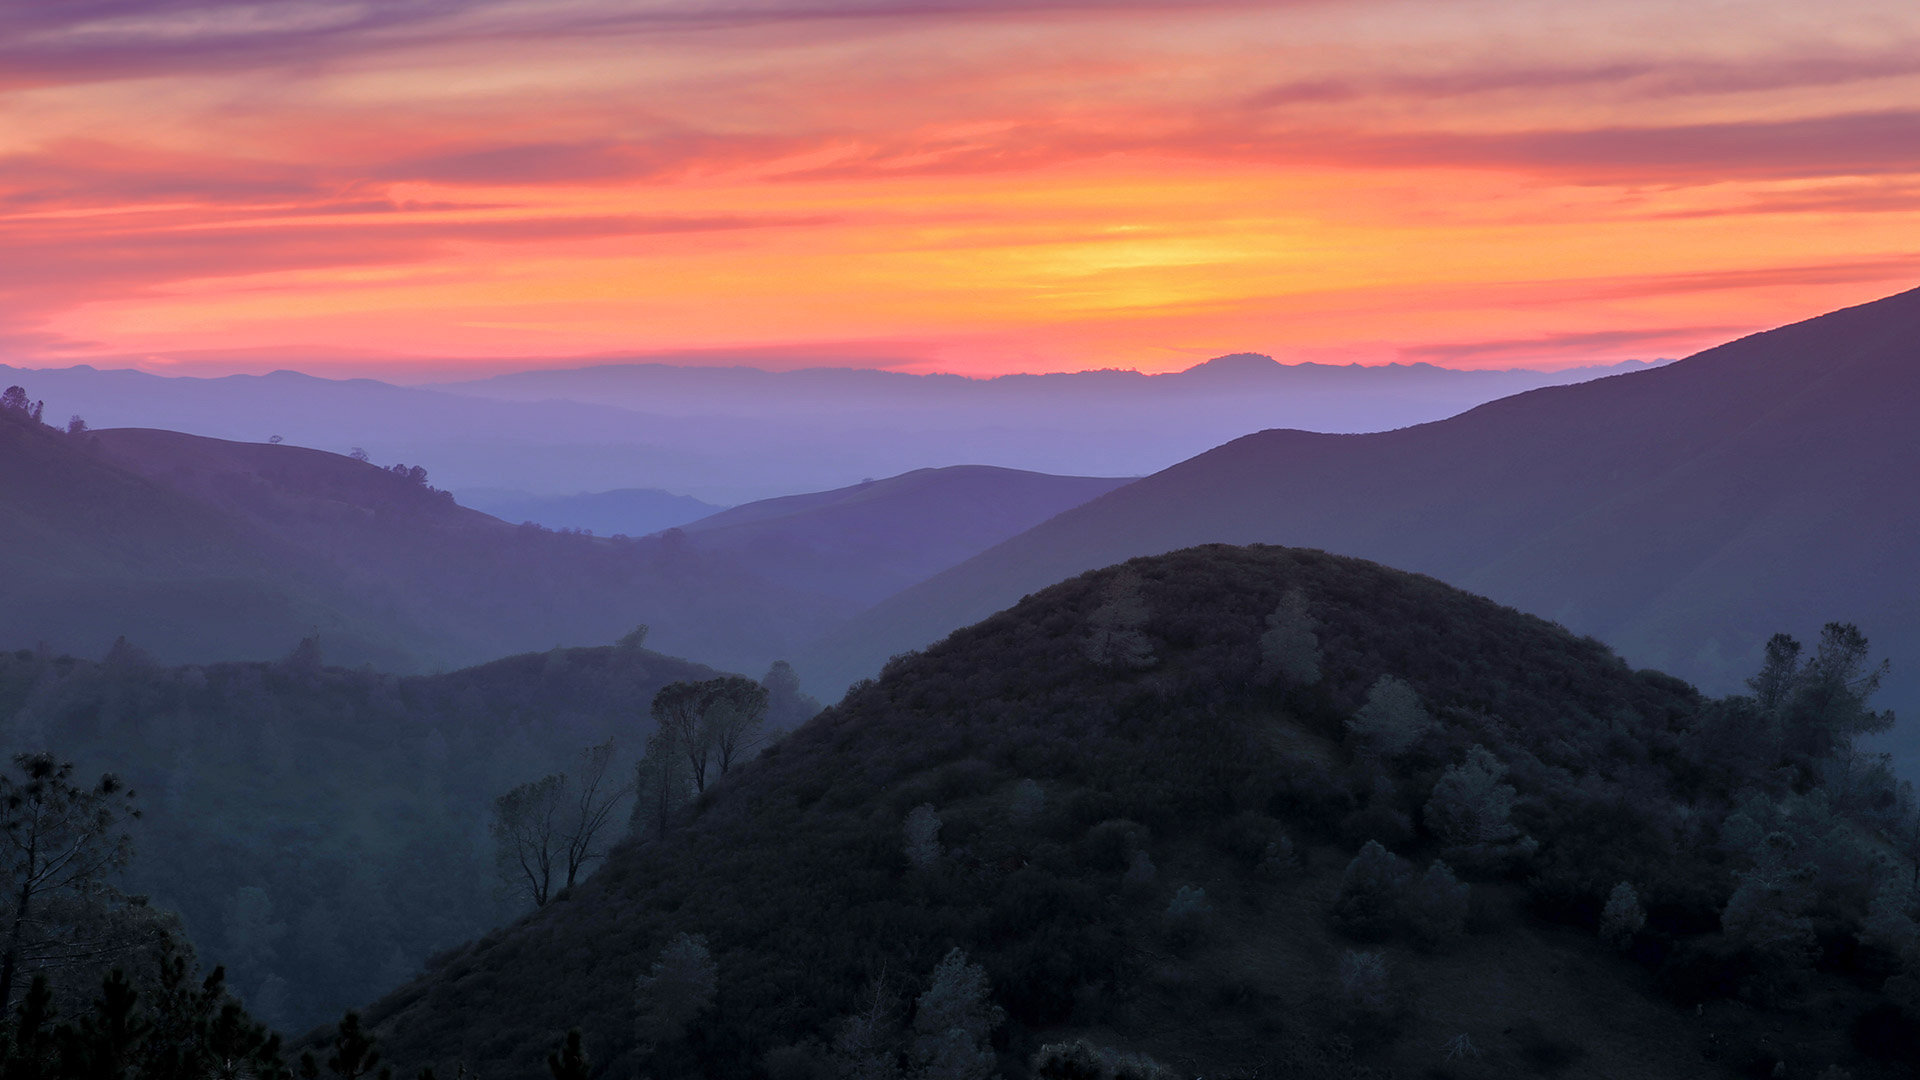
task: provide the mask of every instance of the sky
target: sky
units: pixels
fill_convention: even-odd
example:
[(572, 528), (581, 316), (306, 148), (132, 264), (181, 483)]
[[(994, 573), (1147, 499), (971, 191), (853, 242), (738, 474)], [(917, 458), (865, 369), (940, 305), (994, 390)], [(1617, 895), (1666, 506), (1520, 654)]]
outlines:
[(397, 377), (634, 356), (788, 366), (833, 363), (984, 374), (1114, 367), (1161, 371), (1248, 349), (1293, 361), (1550, 368), (1687, 354), (1735, 336), (1920, 285), (1920, 6), (1909, 0), (1771, 2), (1592, 0), (402, 0), (61, 0), (0, 7), (0, 361), (44, 367), (83, 363), (184, 372), (303, 370)]

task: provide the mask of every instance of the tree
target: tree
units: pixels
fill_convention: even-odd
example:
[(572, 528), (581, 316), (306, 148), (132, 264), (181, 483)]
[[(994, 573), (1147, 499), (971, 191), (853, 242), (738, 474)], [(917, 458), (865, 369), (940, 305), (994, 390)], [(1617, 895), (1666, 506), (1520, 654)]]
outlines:
[(370, 461), (370, 455), (364, 448), (356, 446), (351, 448), (350, 452), (348, 456), (353, 460), (357, 462), (366, 463)]
[(1874, 666), (1869, 660), (1869, 642), (1853, 624), (1827, 623), (1814, 656), (1796, 673), (1785, 709), (1790, 749), (1812, 757), (1831, 757), (1851, 750), (1858, 736), (1886, 731), (1894, 724), (1892, 713), (1874, 711), (1868, 704), (1891, 667), (1886, 660)]
[(70, 417), (65, 430), (68, 435), (76, 436), (85, 434), (89, 429), (87, 422), (79, 414), (75, 414)]
[(1465, 761), (1448, 768), (1436, 784), (1425, 810), (1426, 824), (1433, 833), (1449, 845), (1468, 847), (1498, 843), (1512, 839), (1515, 832), (1509, 817), (1517, 790), (1501, 782), (1508, 769), (1491, 752), (1476, 743), (1469, 751)]
[(927, 869), (936, 864), (943, 853), (938, 838), (943, 822), (931, 804), (921, 804), (913, 809), (906, 817), (903, 828), (905, 836), (904, 849), (910, 863), (917, 869)]
[(41, 969), (92, 960), (119, 944), (111, 935), (93, 932), (84, 920), (58, 918), (63, 908), (92, 906), (117, 899), (107, 880), (129, 862), (133, 846), (123, 827), (126, 820), (139, 817), (132, 791), (109, 773), (89, 788), (73, 783), (74, 766), (42, 753), (15, 756), (16, 774), (0, 774), (0, 888), (6, 889), (0, 910), (7, 933), (4, 954), (0, 954), (0, 1016), (11, 1007), (13, 983), (22, 964)]
[(1614, 886), (1602, 911), (1599, 924), (1599, 935), (1604, 941), (1618, 949), (1625, 949), (1645, 925), (1646, 915), (1637, 892), (1629, 882), (1621, 881)]
[[(363, 1027), (358, 1012), (348, 1011), (339, 1023), (330, 1043), (326, 1065), (331, 1073), (342, 1080), (355, 1080), (375, 1073), (381, 1059), (376, 1043)], [(314, 1055), (309, 1051), (301, 1056), (300, 1074), (305, 1080), (314, 1080), (319, 1074)], [(380, 1069), (381, 1077), (390, 1076), (390, 1070)]]
[(656, 1046), (682, 1038), (693, 1019), (712, 1005), (717, 988), (717, 970), (703, 936), (681, 933), (665, 946), (647, 974), (640, 976), (636, 983), (637, 1024), (636, 1032), (643, 1045)]
[(633, 790), (631, 785), (617, 784), (609, 780), (607, 774), (615, 755), (615, 742), (611, 738), (604, 743), (583, 749), (580, 770), (570, 777), (562, 776), (567, 815), (559, 837), (564, 858), (565, 887), (573, 887), (589, 864), (605, 857), (606, 851), (601, 835), (617, 807)]
[(636, 766), (636, 803), (630, 822), (633, 830), (650, 832), (655, 840), (664, 839), (679, 809), (690, 798), (692, 791), (686, 756), (679, 749), (672, 732), (664, 727), (648, 738), (643, 756)]
[(711, 733), (705, 722), (706, 692), (701, 683), (682, 681), (663, 686), (655, 695), (649, 710), (660, 731), (667, 734), (676, 748), (686, 757), (689, 775), (696, 793), (703, 792), (713, 749)]
[(1262, 663), (1256, 678), (1260, 683), (1305, 686), (1315, 685), (1321, 678), (1320, 664), (1321, 656), (1316, 623), (1309, 612), (1305, 596), (1295, 589), (1287, 593), (1266, 620), (1267, 629), (1260, 639)]
[(553, 1080), (587, 1080), (590, 1070), (590, 1062), (583, 1048), (581, 1031), (576, 1027), (569, 1031), (562, 1045), (548, 1054), (548, 1066)]
[(30, 410), (30, 404), (27, 392), (21, 385), (8, 386), (4, 392), (0, 392), (0, 410), (11, 412), (24, 413)]
[(991, 1001), (989, 984), (985, 969), (968, 962), (966, 954), (956, 946), (935, 968), (927, 990), (916, 1000), (910, 1056), (914, 1080), (985, 1080), (994, 1072), (995, 1058), (988, 1041), (1004, 1015)]
[(862, 1003), (859, 1011), (843, 1019), (832, 1043), (832, 1055), (839, 1074), (849, 1080), (895, 1080), (899, 1075), (897, 1052), (899, 1033), (899, 1003), (889, 984), (884, 966), (859, 999)]
[(1387, 850), (1376, 841), (1369, 840), (1345, 869), (1332, 909), (1334, 919), (1346, 933), (1363, 938), (1381, 937), (1390, 932), (1400, 921), (1402, 897), (1412, 871), (1405, 860)]
[(650, 624), (641, 623), (617, 640), (616, 644), (620, 649), (636, 651), (642, 649), (650, 631)]
[(1746, 682), (1762, 710), (1772, 712), (1781, 708), (1790, 698), (1799, 675), (1801, 644), (1789, 635), (1777, 632), (1765, 645), (1762, 670)]
[(1405, 681), (1390, 675), (1383, 675), (1371, 686), (1365, 703), (1346, 723), (1349, 733), (1358, 743), (1361, 752), (1380, 760), (1391, 760), (1406, 754), (1433, 726), (1434, 720), (1422, 704), (1416, 691)]
[(1151, 614), (1142, 593), (1142, 583), (1138, 573), (1124, 567), (1110, 578), (1102, 594), (1102, 602), (1088, 618), (1089, 633), (1084, 646), (1085, 655), (1095, 663), (1106, 667), (1139, 670), (1152, 667), (1156, 662), (1150, 642), (1143, 629)]
[(1470, 886), (1459, 881), (1449, 866), (1443, 861), (1435, 860), (1405, 898), (1405, 911), (1408, 924), (1421, 943), (1429, 947), (1441, 946), (1460, 938), (1465, 932), (1465, 922), (1469, 910)]
[(560, 817), (565, 799), (565, 774), (553, 774), (519, 786), (496, 798), (490, 832), (495, 842), (497, 866), (504, 880), (523, 891), (538, 908), (544, 906), (551, 896), (556, 872), (556, 862), (562, 854)]
[(724, 777), (733, 766), (757, 745), (768, 709), (769, 690), (760, 684), (741, 676), (729, 676), (707, 681), (702, 721), (718, 757), (719, 774)]

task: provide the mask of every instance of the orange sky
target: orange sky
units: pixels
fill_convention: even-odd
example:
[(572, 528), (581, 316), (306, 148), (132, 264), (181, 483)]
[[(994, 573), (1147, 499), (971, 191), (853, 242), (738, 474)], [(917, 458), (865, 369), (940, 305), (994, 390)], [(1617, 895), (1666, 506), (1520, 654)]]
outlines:
[(843, 362), (974, 373), (1113, 367), (1165, 370), (1241, 349), (1302, 361), (1547, 367), (1682, 354), (1735, 335), (1920, 284), (1920, 7), (1909, 0), (1647, 3), (1630, 0), (1270, 0), (1264, 3), (1067, 0), (465, 0), (74, 0), (0, 13), (0, 361), (44, 366), (89, 362), (194, 372), (281, 368), (386, 374), (634, 355), (750, 356), (769, 364)]

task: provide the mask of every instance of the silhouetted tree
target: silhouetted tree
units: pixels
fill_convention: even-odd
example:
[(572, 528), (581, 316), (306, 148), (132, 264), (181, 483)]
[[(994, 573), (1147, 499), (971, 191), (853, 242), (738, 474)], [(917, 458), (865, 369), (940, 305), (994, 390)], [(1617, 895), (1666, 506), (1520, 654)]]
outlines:
[(672, 743), (687, 758), (688, 772), (696, 792), (703, 792), (713, 749), (712, 733), (705, 722), (707, 692), (701, 682), (682, 681), (667, 685), (655, 694), (649, 709), (660, 730), (670, 736)]
[(0, 882), (8, 891), (0, 900), (6, 934), (4, 954), (0, 954), (0, 1015), (9, 1007), (16, 974), (24, 963), (40, 970), (97, 958), (114, 943), (90, 932), (85, 921), (59, 909), (98, 903), (111, 897), (107, 878), (127, 865), (133, 846), (123, 827), (126, 820), (140, 816), (133, 802), (134, 793), (109, 773), (89, 788), (73, 783), (73, 766), (43, 753), (16, 755), (13, 774), (0, 774)]
[(356, 446), (350, 449), (349, 457), (355, 461), (365, 463), (370, 460), (370, 456), (367, 451), (363, 448)]
[(76, 414), (70, 417), (65, 430), (68, 435), (78, 436), (87, 433), (89, 429), (87, 422), (80, 415)]
[(707, 682), (702, 721), (710, 733), (721, 777), (725, 776), (733, 765), (743, 758), (758, 744), (768, 708), (769, 692), (764, 686), (741, 676), (728, 676)]
[(562, 1045), (548, 1054), (548, 1066), (553, 1080), (588, 1080), (590, 1063), (582, 1044), (582, 1033), (576, 1028), (569, 1031)]
[(607, 776), (616, 751), (613, 739), (585, 749), (578, 772), (563, 778), (563, 790), (567, 803), (567, 815), (559, 837), (564, 857), (565, 886), (572, 887), (589, 864), (605, 857), (603, 834), (617, 807), (633, 790), (631, 785), (616, 783)]
[[(342, 1080), (354, 1080), (377, 1073), (383, 1078), (391, 1076), (391, 1070), (380, 1066), (381, 1055), (375, 1042), (363, 1027), (358, 1012), (350, 1011), (343, 1016), (330, 1043), (326, 1066), (331, 1073)], [(313, 1080), (320, 1075), (315, 1057), (311, 1052), (301, 1054), (300, 1073), (304, 1080)]]
[(524, 892), (537, 907), (544, 906), (552, 894), (557, 866), (563, 854), (563, 834), (560, 820), (565, 798), (565, 774), (553, 774), (514, 788), (496, 799), (490, 830), (496, 845), (496, 862), (503, 879)]

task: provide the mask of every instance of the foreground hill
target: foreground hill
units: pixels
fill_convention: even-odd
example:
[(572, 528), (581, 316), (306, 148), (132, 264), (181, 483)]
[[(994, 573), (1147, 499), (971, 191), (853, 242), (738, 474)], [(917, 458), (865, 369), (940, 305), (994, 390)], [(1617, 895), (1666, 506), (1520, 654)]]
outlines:
[[(832, 687), (873, 671), (890, 653), (926, 644), (1053, 581), (1118, 560), (1206, 542), (1269, 542), (1322, 548), (1420, 571), (1601, 637), (1634, 659), (1724, 689), (1757, 663), (1760, 643), (1776, 628), (1809, 632), (1833, 612), (1855, 620), (1896, 655), (1920, 655), (1920, 611), (1906, 586), (1920, 570), (1920, 488), (1903, 479), (1920, 473), (1920, 290), (1733, 342), (1663, 368), (1517, 395), (1440, 422), (1367, 436), (1270, 431), (1241, 438), (1079, 507), (878, 606), (800, 665)], [(1920, 705), (1920, 684), (1909, 664), (1889, 694), (1900, 705)]]
[(1127, 479), (1059, 476), (986, 466), (954, 466), (916, 471), (847, 488), (759, 501), (704, 517), (682, 527), (694, 548), (739, 557), (772, 581), (864, 607), (958, 563), (1052, 517), (1128, 483)]
[[(1677, 679), (1631, 670), (1599, 644), (1434, 581), (1312, 551), (1208, 546), (1068, 580), (893, 666), (697, 801), (675, 831), (618, 849), (598, 876), (538, 914), (453, 952), (367, 1014), (396, 1067), (472, 1065), (481, 1077), (530, 1077), (566, 1030), (579, 1026), (596, 1075), (888, 1076), (936, 1043), (967, 1061), (991, 1008), (925, 998), (929, 973), (956, 946), (981, 967), (998, 1023), (988, 1065), (1017, 1077), (1039, 1043), (1073, 1036), (1177, 1064), (1182, 1076), (1697, 1077), (1815, 1074), (1837, 1063), (1859, 1078), (1901, 1075), (1873, 1055), (1904, 1054), (1906, 1014), (1877, 993), (1895, 965), (1855, 937), (1873, 891), (1906, 881), (1912, 855), (1884, 865), (1857, 848), (1878, 826), (1846, 815), (1892, 791), (1884, 771), (1856, 770), (1844, 795), (1817, 779), (1842, 748), (1844, 719), (1867, 717), (1846, 690), (1859, 658), (1781, 675), (1772, 704), (1710, 704)], [(1767, 827), (1822, 838), (1820, 867), (1776, 899)], [(1594, 925), (1622, 881), (1637, 895), (1606, 922), (1625, 957), (1598, 939)], [(1463, 891), (1436, 856), (1474, 883)]]

